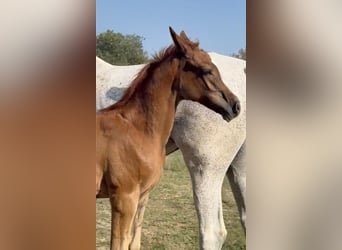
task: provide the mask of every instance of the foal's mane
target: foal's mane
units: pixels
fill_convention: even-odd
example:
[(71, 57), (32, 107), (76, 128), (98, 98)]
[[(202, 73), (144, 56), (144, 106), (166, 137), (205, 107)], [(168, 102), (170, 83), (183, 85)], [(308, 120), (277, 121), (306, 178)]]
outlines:
[(100, 110), (99, 112), (104, 112), (109, 111), (122, 106), (128, 102), (132, 96), (139, 88), (143, 83), (144, 81), (150, 77), (154, 70), (154, 69), (158, 67), (161, 63), (172, 55), (176, 53), (176, 48), (174, 45), (170, 45), (170, 46), (161, 50), (153, 56), (153, 57), (152, 61), (143, 67), (137, 74), (135, 78), (125, 92), (121, 99), (117, 102), (107, 107)]

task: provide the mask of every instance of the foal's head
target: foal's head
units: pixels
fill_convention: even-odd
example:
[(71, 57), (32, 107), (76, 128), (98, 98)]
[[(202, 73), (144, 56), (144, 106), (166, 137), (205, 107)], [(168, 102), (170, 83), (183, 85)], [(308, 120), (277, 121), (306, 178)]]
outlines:
[(179, 56), (180, 64), (178, 88), (180, 98), (190, 100), (197, 101), (202, 104), (222, 115), (225, 120), (229, 121), (238, 115), (240, 111), (240, 104), (238, 99), (226, 86), (223, 82), (216, 66), (212, 62), (210, 57), (206, 52), (199, 48), (198, 43), (191, 42), (183, 30), (178, 36), (170, 26), (170, 32), (175, 46), (176, 52)]

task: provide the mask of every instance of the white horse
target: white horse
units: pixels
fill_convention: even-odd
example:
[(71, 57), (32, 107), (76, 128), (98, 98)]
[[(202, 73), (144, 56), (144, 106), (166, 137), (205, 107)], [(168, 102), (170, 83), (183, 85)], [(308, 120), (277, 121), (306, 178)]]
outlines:
[[(221, 190), (224, 177), (227, 176), (239, 210), (241, 222), (245, 232), (246, 208), (245, 202), (246, 194), (246, 177), (245, 148), (244, 144), (246, 137), (246, 90), (245, 61), (213, 53), (209, 53), (213, 62), (218, 68), (224, 82), (240, 100), (241, 112), (239, 116), (228, 123), (222, 119), (220, 115), (197, 103), (189, 101), (183, 101), (179, 104), (176, 112), (175, 121), (171, 137), (166, 147), (167, 155), (180, 148), (192, 179), (193, 195), (199, 222), (200, 249), (213, 250), (221, 249), (227, 234), (223, 220)], [(119, 100), (131, 81), (144, 65), (124, 66), (117, 66), (111, 65), (96, 57), (96, 110), (100, 109), (110, 105)]]

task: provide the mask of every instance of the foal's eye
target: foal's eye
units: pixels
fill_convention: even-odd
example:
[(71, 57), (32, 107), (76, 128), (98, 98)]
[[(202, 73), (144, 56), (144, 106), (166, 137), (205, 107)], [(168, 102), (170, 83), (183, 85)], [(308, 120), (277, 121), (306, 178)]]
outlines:
[(206, 69), (202, 70), (202, 74), (205, 75), (210, 75), (211, 73), (211, 71), (209, 70), (204, 70)]

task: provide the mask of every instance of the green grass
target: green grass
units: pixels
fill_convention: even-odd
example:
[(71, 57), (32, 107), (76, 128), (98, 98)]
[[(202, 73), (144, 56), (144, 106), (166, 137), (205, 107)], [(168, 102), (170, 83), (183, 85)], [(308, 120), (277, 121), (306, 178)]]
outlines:
[[(149, 202), (146, 209), (144, 218), (141, 249), (168, 250), (183, 250), (199, 249), (198, 238), (198, 222), (192, 196), (191, 179), (180, 152), (168, 156), (164, 172), (160, 182), (151, 192)], [(222, 193), (225, 224), (227, 229), (228, 235), (225, 243), (222, 249), (227, 249), (236, 250), (245, 249), (245, 237), (239, 219), (238, 213), (234, 199), (227, 181), (225, 180)], [(108, 199), (97, 199), (97, 219), (96, 224), (97, 232), (97, 249), (109, 249), (110, 233), (110, 207)]]

